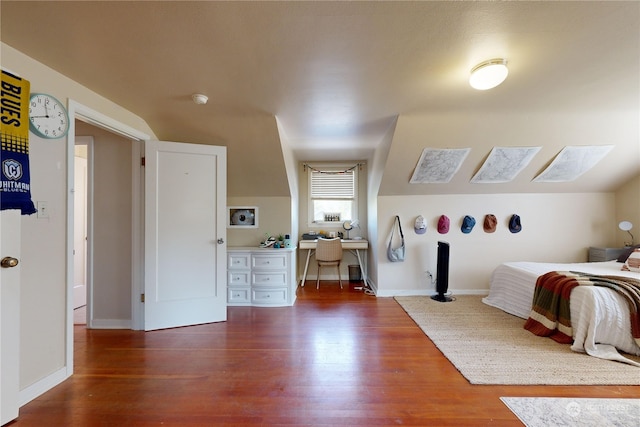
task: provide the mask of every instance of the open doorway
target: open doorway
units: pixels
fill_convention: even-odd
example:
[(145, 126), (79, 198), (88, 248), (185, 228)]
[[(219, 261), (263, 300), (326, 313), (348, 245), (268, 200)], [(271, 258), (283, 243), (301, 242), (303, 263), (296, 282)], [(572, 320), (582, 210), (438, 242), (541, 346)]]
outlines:
[(133, 232), (132, 159), (132, 141), (107, 130), (76, 120), (75, 125), (74, 166), (74, 267), (73, 300), (74, 324), (81, 323), (75, 319), (82, 316), (80, 307), (84, 306), (87, 327), (95, 329), (132, 329), (132, 238)]

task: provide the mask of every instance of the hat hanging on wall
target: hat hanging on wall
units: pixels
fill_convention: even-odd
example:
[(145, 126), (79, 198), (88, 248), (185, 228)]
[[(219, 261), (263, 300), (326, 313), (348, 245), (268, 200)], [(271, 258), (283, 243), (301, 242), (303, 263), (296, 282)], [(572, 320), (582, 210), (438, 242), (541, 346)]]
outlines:
[(423, 216), (421, 215), (420, 215), (416, 218), (414, 226), (414, 230), (416, 234), (424, 234), (426, 231), (427, 227), (426, 222)]
[(441, 215), (438, 221), (438, 225), (437, 227), (438, 233), (443, 234), (444, 234), (448, 233), (450, 225), (450, 221), (448, 217), (445, 215)]
[(467, 234), (471, 232), (476, 223), (476, 221), (474, 217), (467, 215), (466, 215), (463, 220), (461, 228), (462, 233)]
[(511, 233), (517, 233), (521, 231), (522, 229), (521, 220), (518, 214), (513, 214), (509, 221), (509, 229)]
[(487, 214), (484, 219), (483, 228), (486, 233), (492, 233), (496, 231), (497, 224), (497, 220), (494, 214)]

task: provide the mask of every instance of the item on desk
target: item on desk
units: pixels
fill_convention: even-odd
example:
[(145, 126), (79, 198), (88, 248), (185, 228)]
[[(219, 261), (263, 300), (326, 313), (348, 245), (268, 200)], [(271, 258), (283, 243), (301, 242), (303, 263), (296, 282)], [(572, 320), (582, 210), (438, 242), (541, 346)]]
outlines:
[(356, 219), (351, 221), (346, 221), (343, 223), (343, 227), (346, 232), (347, 230), (347, 240), (351, 239), (350, 238), (349, 233), (353, 228), (359, 228), (359, 221), (360, 220)]

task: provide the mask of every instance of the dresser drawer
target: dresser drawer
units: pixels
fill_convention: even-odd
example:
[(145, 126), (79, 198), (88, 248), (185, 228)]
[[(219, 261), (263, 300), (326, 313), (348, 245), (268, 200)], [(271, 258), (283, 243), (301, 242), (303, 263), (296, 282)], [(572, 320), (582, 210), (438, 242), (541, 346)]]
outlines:
[[(287, 255), (283, 253), (284, 254), (261, 254), (252, 256), (252, 269), (287, 269)], [(278, 251), (275, 248), (274, 251)]]
[(286, 305), (287, 301), (287, 291), (286, 287), (281, 289), (252, 289), (252, 303), (258, 305), (258, 304), (271, 305)]
[(250, 286), (250, 270), (242, 271), (234, 271), (230, 270), (228, 273), (228, 285), (245, 285)]
[(228, 270), (239, 269), (244, 269), (248, 270), (251, 268), (250, 265), (251, 253), (228, 253)]
[(277, 272), (252, 272), (252, 279), (251, 284), (255, 286), (287, 286), (287, 275), (286, 271), (281, 271)]
[(243, 303), (248, 304), (251, 302), (251, 287), (237, 287), (235, 288), (228, 288), (227, 300), (229, 304), (239, 304)]

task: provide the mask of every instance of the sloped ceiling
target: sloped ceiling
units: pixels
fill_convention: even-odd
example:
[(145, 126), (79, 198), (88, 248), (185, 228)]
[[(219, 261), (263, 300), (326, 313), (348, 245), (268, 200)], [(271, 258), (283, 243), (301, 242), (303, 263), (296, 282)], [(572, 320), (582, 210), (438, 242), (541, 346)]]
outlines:
[[(371, 159), (375, 150), (390, 150), (379, 194), (410, 194), (611, 191), (640, 172), (640, 2), (184, 2), (17, 2), (4, 0), (0, 3), (1, 41), (64, 74), (142, 117), (162, 140), (227, 145), (229, 154), (229, 195), (288, 195), (281, 144), (291, 148), (299, 161)], [(614, 149), (591, 170), (574, 182), (549, 184), (530, 182), (565, 145), (615, 145)], [(540, 152), (513, 182), (501, 184), (473, 184), (469, 181), (494, 146), (542, 146)], [(413, 171), (424, 148), (472, 148), (456, 177), (446, 184), (408, 184)], [(495, 90), (477, 92), (467, 85), (469, 70), (480, 61), (501, 56), (509, 61), (510, 76)], [(190, 97), (194, 92), (209, 95), (209, 103), (201, 107), (192, 103)], [(395, 125), (391, 145), (383, 147), (385, 134)]]

